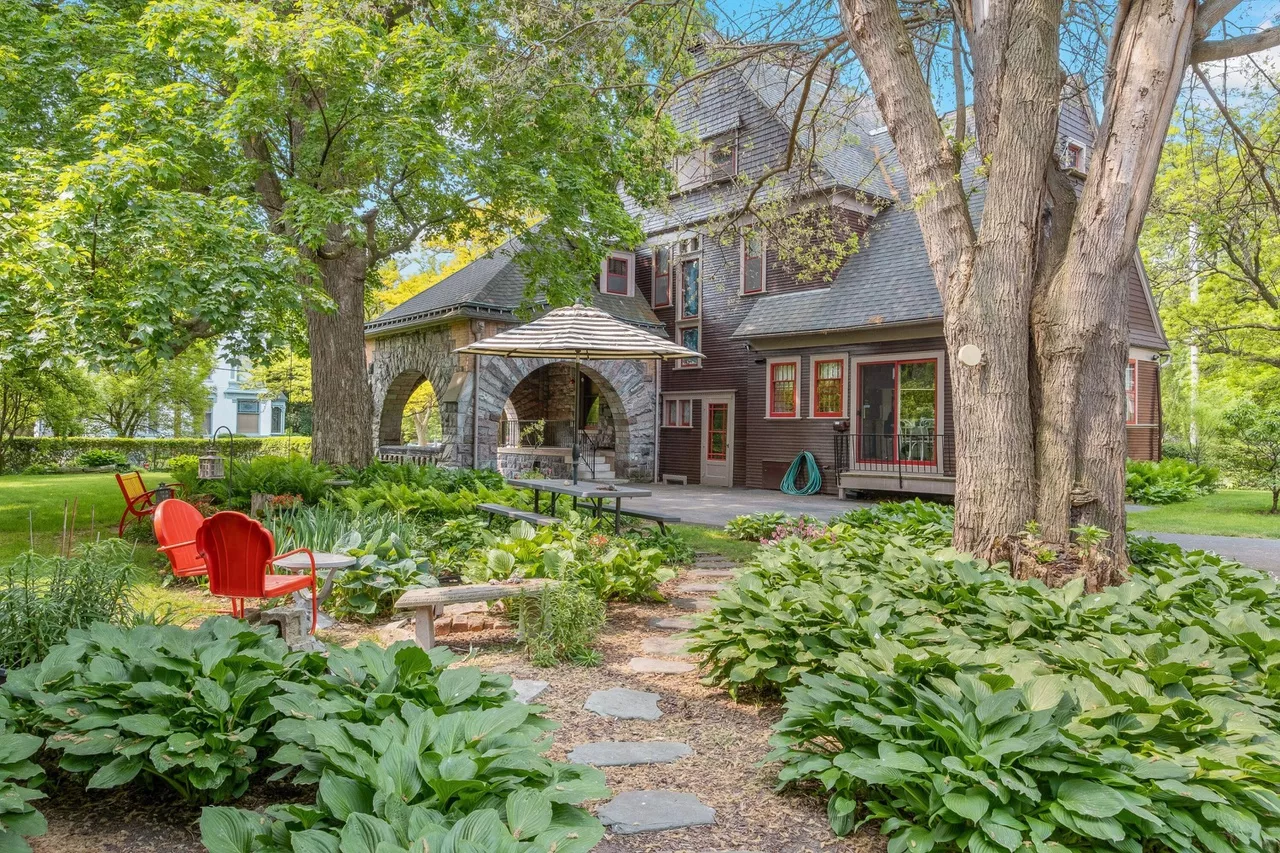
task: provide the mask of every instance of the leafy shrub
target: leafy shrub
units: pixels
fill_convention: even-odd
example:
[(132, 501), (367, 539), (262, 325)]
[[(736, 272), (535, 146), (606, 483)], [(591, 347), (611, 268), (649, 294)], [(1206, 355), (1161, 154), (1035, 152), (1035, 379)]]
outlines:
[(199, 458), (191, 454), (181, 454), (170, 459), (168, 463), (167, 468), (173, 480), (184, 487), (186, 495), (191, 496), (200, 493), (198, 473), (199, 465)]
[(123, 468), (129, 466), (129, 460), (122, 452), (104, 449), (90, 449), (79, 454), (74, 461), (75, 467), (88, 468), (114, 467)]
[(1126, 464), (1126, 499), (1139, 504), (1160, 505), (1187, 501), (1214, 490), (1218, 474), (1216, 469), (1179, 458), (1167, 458), (1158, 462), (1129, 460)]
[(464, 489), (474, 491), (479, 488), (500, 489), (504, 487), (504, 479), (498, 471), (463, 468), (451, 468), (434, 465), (395, 464), (376, 461), (362, 469), (345, 469), (344, 474), (357, 488), (377, 485), (383, 483), (408, 486), (418, 489), (434, 488), (446, 492), (456, 492)]
[[(61, 468), (72, 464), (76, 457), (89, 450), (106, 450), (126, 455), (129, 464), (142, 467), (145, 463), (156, 469), (165, 468), (168, 459), (181, 455), (204, 455), (212, 445), (221, 456), (227, 456), (227, 439), (221, 438), (214, 442), (207, 438), (109, 438), (82, 436), (36, 438), (18, 436), (6, 442), (5, 473), (21, 470), (31, 464), (46, 464)], [(235, 457), (242, 460), (263, 454), (308, 458), (311, 454), (309, 437), (287, 436), (255, 437), (239, 436), (234, 439)]]
[(796, 538), (807, 541), (812, 541), (831, 537), (831, 533), (826, 526), (807, 516), (802, 516), (797, 519), (785, 522), (777, 526), (771, 534), (761, 539), (761, 544), (768, 545), (775, 545), (788, 538)]
[(25, 853), (31, 849), (24, 839), (44, 835), (47, 830), (45, 817), (30, 803), (46, 796), (38, 790), (45, 778), (42, 768), (30, 760), (42, 744), (42, 738), (12, 731), (7, 719), (7, 704), (0, 696), (0, 850)]
[(438, 565), (445, 566), (453, 565), (461, 561), (471, 552), (483, 546), (490, 532), (484, 519), (476, 515), (469, 515), (446, 520), (439, 524), (427, 538), (427, 549), (433, 553), (435, 561)]
[(670, 565), (691, 565), (697, 561), (697, 552), (679, 532), (671, 531), (664, 533), (654, 528), (640, 528), (626, 532), (625, 537), (641, 549), (656, 548), (662, 552), (664, 562)]
[(85, 627), (96, 622), (130, 623), (136, 614), (130, 600), (130, 586), (137, 570), (133, 545), (117, 538), (83, 545), (70, 557), (50, 557), (26, 553), (0, 566), (0, 666), (15, 668), (40, 660), (50, 649), (64, 641), (70, 629)]
[(192, 631), (174, 626), (142, 626), (127, 630), (102, 623), (69, 632), (65, 645), (54, 647), (42, 661), (9, 674), (5, 689), (14, 700), (16, 714), (30, 731), (48, 734), (45, 747), (63, 753), (58, 766), (71, 773), (91, 773), (88, 788), (113, 788), (128, 783), (141, 773), (167, 784), (187, 800), (221, 801), (242, 795), (258, 763), (259, 751), (275, 742), (266, 729), (279, 715), (269, 701), (290, 668), (306, 658), (289, 654), (286, 644), (266, 629), (252, 629), (239, 620), (217, 616)]
[(954, 524), (954, 507), (915, 499), (910, 501), (885, 502), (847, 512), (832, 519), (831, 524), (844, 523), (856, 529), (868, 529), (880, 533), (905, 537), (913, 545), (926, 548), (941, 548), (951, 544)]
[(563, 660), (583, 664), (598, 663), (599, 655), (592, 648), (593, 641), (606, 620), (605, 606), (593, 591), (570, 583), (547, 585), (535, 595), (522, 596), (514, 599), (514, 615), (531, 661), (535, 666), (554, 666)]
[(259, 456), (246, 463), (237, 459), (232, 463), (230, 480), (232, 491), (229, 496), (225, 494), (227, 480), (218, 481), (215, 488), (219, 488), (230, 505), (247, 508), (252, 493), (299, 495), (306, 504), (316, 504), (329, 490), (328, 481), (334, 478), (334, 471), (325, 464), (315, 464), (306, 459), (298, 457)]
[(601, 600), (652, 601), (662, 600), (658, 590), (659, 585), (675, 577), (675, 572), (664, 565), (663, 552), (656, 548), (642, 548), (629, 540), (597, 534), (589, 538), (585, 551), (579, 547), (575, 552), (575, 563), (570, 576), (576, 582), (592, 590)]
[(336, 579), (331, 597), (326, 606), (338, 618), (355, 617), (370, 619), (389, 615), (393, 612), (395, 601), (411, 587), (429, 587), (439, 585), (424, 554), (411, 551), (397, 534), (379, 529), (366, 534), (353, 530), (334, 545), (334, 551), (357, 557), (357, 565), (342, 572)]
[(758, 541), (770, 536), (779, 525), (795, 521), (794, 517), (783, 511), (765, 512), (739, 516), (729, 521), (725, 527), (726, 533), (736, 539), (744, 541)]
[(377, 726), (330, 719), (279, 727), (283, 741), (299, 735), (307, 745), (299, 756), (319, 778), (315, 805), (272, 806), (263, 814), (229, 808), (205, 808), (201, 821), (202, 839), (211, 853), (239, 851), (393, 851), (451, 850), (502, 853), (586, 853), (604, 837), (603, 827), (580, 803), (609, 795), (601, 772), (592, 768), (549, 761), (542, 754), (548, 745), (540, 738), (549, 725), (529, 707), (516, 702), (484, 710), (451, 710), (440, 715), (407, 701)]
[(479, 503), (498, 503), (515, 507), (527, 506), (528, 498), (510, 487), (492, 489), (482, 484), (476, 485), (474, 489), (462, 488), (447, 491), (433, 486), (422, 487), (390, 482), (378, 482), (366, 487), (349, 487), (343, 490), (335, 500), (336, 504), (353, 513), (388, 512), (401, 516), (412, 516), (425, 521), (453, 518), (474, 514)]

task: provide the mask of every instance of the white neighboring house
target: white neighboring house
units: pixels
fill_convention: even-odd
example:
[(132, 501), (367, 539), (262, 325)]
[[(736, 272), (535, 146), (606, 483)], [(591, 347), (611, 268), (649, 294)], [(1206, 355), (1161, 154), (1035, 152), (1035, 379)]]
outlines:
[(220, 348), (214, 367), (206, 384), (210, 391), (210, 403), (205, 415), (204, 434), (209, 435), (223, 426), (238, 435), (253, 436), (284, 435), (285, 429), (286, 401), (284, 397), (265, 399), (261, 397), (262, 387), (252, 382), (249, 361), (226, 355)]

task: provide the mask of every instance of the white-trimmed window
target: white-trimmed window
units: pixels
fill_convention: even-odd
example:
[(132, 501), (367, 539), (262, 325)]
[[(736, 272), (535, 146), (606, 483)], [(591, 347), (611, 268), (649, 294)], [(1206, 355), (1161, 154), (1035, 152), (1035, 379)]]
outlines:
[(767, 376), (767, 418), (799, 418), (800, 376), (800, 360), (797, 358), (769, 359), (766, 364)]
[(1137, 359), (1130, 359), (1126, 365), (1125, 376), (1126, 420), (1126, 425), (1136, 425), (1138, 421), (1137, 416)]
[(744, 296), (764, 293), (766, 289), (766, 265), (765, 261), (766, 251), (764, 237), (758, 232), (751, 231), (744, 234), (742, 240), (741, 274), (740, 291)]
[(689, 153), (677, 156), (675, 160), (676, 189), (681, 192), (722, 181), (730, 180), (737, 175), (737, 159), (738, 135), (736, 129), (709, 139), (699, 148)]
[[(689, 349), (701, 352), (702, 303), (701, 270), (701, 256), (684, 257), (680, 256), (677, 268), (677, 279), (676, 342)], [(698, 368), (704, 360), (691, 358), (678, 361), (676, 366), (681, 369)]]
[(1082, 173), (1086, 171), (1087, 147), (1080, 141), (1069, 138), (1065, 141), (1061, 164), (1062, 168)]
[(693, 398), (672, 398), (664, 397), (664, 410), (663, 426), (669, 428), (692, 428)]
[(604, 293), (622, 296), (630, 296), (634, 294), (634, 254), (629, 252), (612, 252), (603, 260), (601, 268), (600, 291)]
[(841, 354), (813, 356), (810, 361), (810, 375), (811, 417), (839, 419), (847, 416), (848, 364), (848, 356)]
[(654, 248), (653, 255), (654, 260), (653, 271), (652, 307), (656, 308), (669, 307), (672, 303), (671, 276), (671, 245), (662, 245)]
[(237, 401), (236, 431), (238, 434), (255, 435), (259, 433), (260, 405), (256, 399)]

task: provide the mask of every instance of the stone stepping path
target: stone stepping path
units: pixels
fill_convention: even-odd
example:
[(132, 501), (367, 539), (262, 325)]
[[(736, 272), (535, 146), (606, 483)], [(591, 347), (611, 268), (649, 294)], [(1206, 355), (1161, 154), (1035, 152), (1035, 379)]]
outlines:
[(652, 627), (669, 631), (687, 631), (692, 629), (697, 625), (697, 621), (692, 617), (669, 617), (667, 618), (656, 618), (650, 619), (648, 624)]
[(691, 583), (682, 585), (677, 588), (677, 592), (688, 595), (713, 594), (720, 592), (725, 586), (719, 583)]
[(693, 753), (692, 749), (684, 743), (656, 741), (654, 742), (594, 742), (578, 746), (568, 753), (568, 759), (571, 763), (592, 765), (597, 767), (646, 765), (653, 764), (670, 763)]
[(689, 640), (672, 637), (653, 637), (642, 640), (641, 649), (646, 655), (668, 656), (677, 657), (689, 657)]
[(632, 657), (627, 666), (634, 672), (645, 674), (682, 674), (692, 672), (696, 669), (695, 664), (655, 658), (641, 657)]
[(715, 824), (715, 810), (704, 804), (694, 795), (667, 790), (623, 792), (599, 810), (597, 817), (612, 831), (619, 834), (631, 834), (660, 831)]
[(712, 609), (713, 605), (710, 599), (700, 598), (681, 597), (673, 599), (671, 603), (677, 608), (685, 611), (704, 612)]
[(586, 701), (583, 708), (602, 716), (625, 720), (635, 719), (653, 721), (659, 719), (663, 713), (658, 707), (658, 694), (624, 688), (613, 688), (608, 690), (593, 692)]
[(737, 576), (739, 572), (735, 570), (726, 568), (722, 569), (717, 568), (715, 569), (693, 569), (688, 571), (686, 575), (691, 578), (701, 580), (730, 580)]
[(523, 679), (513, 679), (512, 686), (516, 693), (515, 700), (524, 704), (530, 704), (545, 692), (551, 685), (546, 681)]

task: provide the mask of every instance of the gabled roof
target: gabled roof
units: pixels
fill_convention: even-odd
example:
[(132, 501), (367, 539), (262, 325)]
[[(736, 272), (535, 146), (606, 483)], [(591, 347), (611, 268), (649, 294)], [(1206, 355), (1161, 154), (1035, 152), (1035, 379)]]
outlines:
[[(422, 325), (450, 317), (475, 317), (517, 320), (515, 313), (524, 299), (527, 278), (514, 259), (524, 246), (519, 239), (512, 239), (488, 254), (476, 259), (439, 282), (365, 324), (365, 336), (375, 336)], [(643, 328), (659, 328), (663, 326), (642, 297), (626, 297), (592, 291), (593, 304), (616, 318)]]

